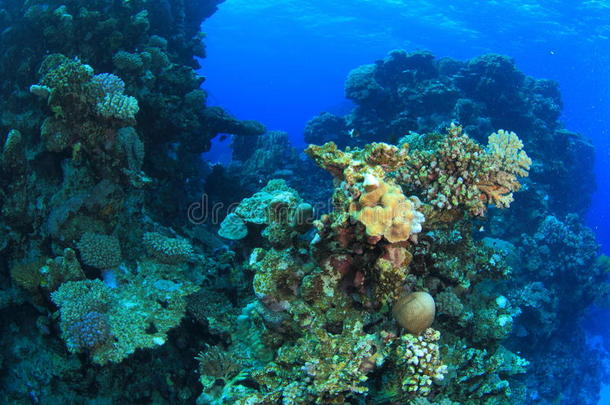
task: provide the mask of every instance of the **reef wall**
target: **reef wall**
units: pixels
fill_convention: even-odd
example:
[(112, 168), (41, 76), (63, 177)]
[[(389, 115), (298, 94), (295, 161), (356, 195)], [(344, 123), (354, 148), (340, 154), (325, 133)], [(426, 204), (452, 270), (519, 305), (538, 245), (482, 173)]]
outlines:
[[(214, 12), (219, 1), (145, 0), (121, 1), (67, 1), (0, 1), (0, 54), (0, 141), (3, 149), (0, 160), (1, 252), (0, 299), (2, 338), (0, 399), (7, 403), (81, 403), (91, 399), (128, 403), (159, 398), (172, 403), (196, 398), (196, 377), (183, 369), (195, 370), (196, 351), (179, 354), (176, 346), (165, 343), (186, 314), (187, 296), (195, 292), (220, 261), (208, 260), (204, 252), (208, 245), (188, 241), (176, 227), (188, 222), (186, 206), (200, 197), (207, 166), (199, 157), (219, 131), (250, 136), (265, 132), (261, 123), (237, 120), (218, 107), (206, 108), (206, 94), (200, 87), (205, 78), (196, 73), (197, 57), (205, 57), (200, 23)], [(145, 347), (173, 351), (185, 364), (157, 361), (142, 352)], [(193, 338), (206, 331), (195, 331)]]

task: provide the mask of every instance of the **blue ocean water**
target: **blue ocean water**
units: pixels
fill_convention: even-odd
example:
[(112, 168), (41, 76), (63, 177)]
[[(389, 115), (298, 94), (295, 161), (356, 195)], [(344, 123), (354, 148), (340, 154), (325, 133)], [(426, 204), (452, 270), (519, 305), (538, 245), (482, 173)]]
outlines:
[[(559, 83), (564, 105), (562, 119), (568, 129), (581, 133), (594, 144), (596, 152), (595, 168), (597, 187), (587, 219), (588, 225), (595, 231), (603, 252), (610, 254), (610, 158), (609, 113), (610, 73), (610, 26), (607, 19), (610, 12), (610, 4), (606, 1), (412, 1), (363, 1), (229, 0), (219, 6), (219, 11), (203, 24), (208, 56), (203, 62), (202, 73), (210, 79), (203, 85), (211, 94), (210, 101), (223, 106), (239, 117), (258, 119), (271, 129), (289, 131), (292, 142), (300, 148), (304, 145), (302, 134), (307, 120), (322, 111), (340, 113), (350, 109), (343, 95), (343, 83), (348, 72), (355, 67), (381, 59), (392, 49), (429, 50), (439, 57), (466, 59), (490, 52), (504, 54), (514, 58), (519, 69), (532, 77), (553, 79)], [(206, 156), (212, 160), (227, 160), (230, 153), (227, 143), (215, 142), (215, 146)]]

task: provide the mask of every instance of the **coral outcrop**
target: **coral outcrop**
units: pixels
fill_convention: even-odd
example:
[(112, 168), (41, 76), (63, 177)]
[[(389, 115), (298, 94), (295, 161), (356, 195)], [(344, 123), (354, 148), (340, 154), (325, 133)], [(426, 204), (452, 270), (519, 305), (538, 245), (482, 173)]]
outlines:
[[(593, 154), (592, 145), (584, 137), (564, 129), (559, 119), (562, 103), (557, 83), (549, 80), (532, 78), (521, 73), (510, 58), (502, 55), (488, 54), (465, 61), (444, 58), (436, 59), (430, 52), (395, 50), (375, 63), (355, 68), (348, 76), (344, 85), (346, 97), (356, 104), (352, 112), (345, 116), (322, 113), (307, 123), (306, 142), (321, 143), (332, 140), (342, 147), (375, 142), (395, 142), (411, 132), (424, 134), (447, 126), (452, 122), (458, 122), (469, 135), (480, 142), (497, 128), (518, 133), (532, 160), (539, 163), (533, 173), (533, 180), (548, 192), (548, 200), (532, 195), (528, 196), (530, 206), (547, 207), (563, 215), (570, 212), (583, 213), (587, 206), (594, 186), (591, 161)], [(512, 215), (527, 216), (526, 212), (512, 210)], [(577, 195), (577, 198), (566, 199), (565, 195)]]
[(242, 239), (248, 235), (248, 228), (254, 229), (259, 228), (261, 235), (272, 245), (276, 247), (284, 247), (289, 246), (294, 238), (308, 229), (312, 222), (314, 213), (311, 205), (303, 201), (296, 191), (288, 186), (284, 180), (274, 179), (251, 197), (246, 198), (239, 203), (233, 213), (229, 213), (220, 226), (219, 235), (228, 239), (237, 240)]

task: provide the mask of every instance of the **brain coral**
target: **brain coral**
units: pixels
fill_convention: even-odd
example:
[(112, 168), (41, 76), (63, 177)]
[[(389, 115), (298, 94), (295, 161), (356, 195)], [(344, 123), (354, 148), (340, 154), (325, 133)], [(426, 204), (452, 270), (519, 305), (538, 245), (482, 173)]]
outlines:
[(435, 302), (431, 295), (426, 292), (414, 292), (406, 296), (399, 298), (395, 303), (393, 307), (392, 312), (398, 323), (410, 333), (415, 335), (419, 335), (432, 325), (435, 315)]

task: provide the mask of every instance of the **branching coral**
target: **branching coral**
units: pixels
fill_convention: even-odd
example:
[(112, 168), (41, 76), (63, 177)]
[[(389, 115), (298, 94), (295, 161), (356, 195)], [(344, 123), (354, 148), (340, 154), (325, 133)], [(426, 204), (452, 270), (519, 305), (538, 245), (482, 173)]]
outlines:
[(408, 189), (416, 191), (435, 209), (442, 211), (451, 211), (463, 207), (472, 215), (481, 216), (485, 214), (488, 203), (504, 209), (513, 201), (512, 193), (520, 188), (517, 176), (526, 177), (532, 161), (522, 149), (523, 145), (515, 133), (501, 130), (489, 136), (488, 145), (486, 150), (462, 132), (462, 128), (452, 124), (447, 135), (435, 141), (432, 137), (433, 145), (429, 145), (429, 149), (415, 149), (409, 154), (409, 158), (398, 174), (399, 182)]
[(204, 391), (210, 390), (217, 380), (222, 380), (226, 384), (233, 378), (239, 374), (241, 366), (239, 362), (230, 357), (225, 351), (217, 346), (207, 346), (195, 358), (199, 363), (200, 380), (204, 388)]
[(441, 334), (437, 331), (429, 328), (422, 335), (418, 336), (407, 334), (398, 338), (393, 349), (396, 354), (397, 375), (389, 378), (396, 378), (399, 382), (399, 397), (404, 398), (411, 396), (426, 396), (431, 392), (433, 383), (442, 381), (447, 371), (447, 366), (443, 365), (440, 360), (440, 353), (438, 343)]
[[(515, 134), (503, 131), (491, 135), (487, 151), (463, 133), (461, 127), (452, 125), (445, 136), (433, 134), (423, 142), (416, 143), (419, 148), (409, 152), (409, 145), (404, 142), (401, 147), (378, 143), (368, 145), (362, 149), (339, 150), (333, 143), (309, 147), (306, 152), (322, 167), (329, 171), (336, 179), (338, 187), (333, 196), (334, 211), (316, 223), (319, 239), (315, 240), (322, 268), (343, 277), (354, 272), (354, 287), (366, 292), (367, 284), (372, 286), (376, 301), (387, 302), (397, 298), (406, 279), (408, 266), (411, 260), (410, 244), (415, 241), (424, 224), (424, 213), (430, 220), (427, 227), (434, 229), (438, 222), (455, 222), (460, 216), (463, 209), (467, 210), (473, 215), (483, 215), (489, 203), (505, 208), (512, 199), (512, 192), (520, 188), (517, 177), (527, 175), (531, 161), (522, 149), (522, 144)], [(336, 254), (329, 255), (323, 252), (334, 251), (341, 248), (348, 257), (337, 266)], [(411, 191), (425, 199), (422, 205), (417, 197), (406, 198), (403, 189)], [(376, 250), (377, 257), (372, 260), (368, 251), (373, 246), (382, 247), (381, 252)], [(350, 219), (362, 224), (363, 228), (355, 227)], [(456, 274), (461, 277), (468, 273), (459, 269)], [(354, 270), (354, 263), (359, 263), (360, 270)]]
[(149, 254), (150, 254), (162, 263), (168, 263), (173, 264), (188, 261), (192, 259), (194, 254), (192, 245), (187, 240), (180, 238), (170, 238), (155, 232), (145, 232), (143, 238), (143, 244)]
[(101, 269), (107, 269), (115, 267), (119, 265), (122, 259), (119, 241), (115, 236), (109, 235), (98, 234), (90, 232), (85, 232), (78, 244), (79, 253), (84, 264)]

